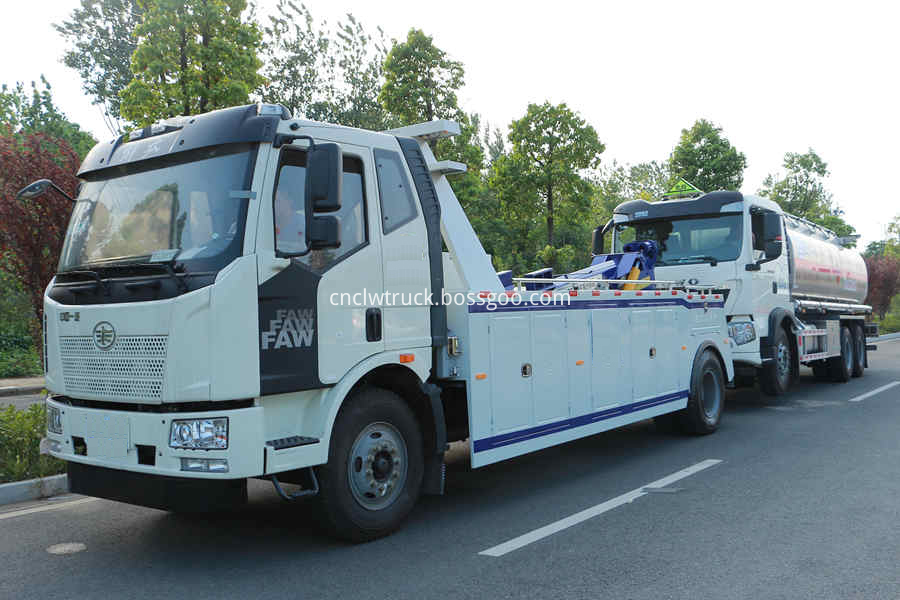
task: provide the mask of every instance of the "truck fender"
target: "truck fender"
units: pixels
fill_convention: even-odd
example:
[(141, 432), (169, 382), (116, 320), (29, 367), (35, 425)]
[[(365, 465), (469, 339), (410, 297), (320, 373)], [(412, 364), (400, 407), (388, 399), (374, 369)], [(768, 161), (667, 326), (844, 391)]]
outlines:
[(339, 411), (344, 401), (362, 379), (380, 367), (387, 366), (395, 366), (409, 370), (417, 378), (420, 385), (427, 379), (431, 367), (425, 357), (430, 358), (430, 349), (424, 348), (415, 353), (418, 360), (408, 363), (400, 363), (400, 351), (386, 351), (368, 357), (354, 366), (332, 387), (328, 391), (323, 399), (323, 406), (326, 411), (323, 421), (322, 434), (320, 441), (320, 445), (323, 450), (320, 464), (327, 462), (332, 430)]
[(774, 359), (774, 352), (773, 333), (777, 327), (781, 327), (784, 320), (787, 320), (793, 323), (794, 318), (792, 314), (783, 308), (780, 307), (775, 309), (769, 314), (767, 336), (760, 336), (760, 357), (765, 361)]
[(734, 378), (734, 369), (732, 361), (725, 361), (722, 353), (718, 345), (715, 341), (707, 339), (700, 343), (691, 362), (692, 370), (688, 380), (693, 376), (693, 367), (702, 353), (707, 349), (711, 349), (718, 359), (723, 370), (726, 376), (726, 382), (731, 382)]

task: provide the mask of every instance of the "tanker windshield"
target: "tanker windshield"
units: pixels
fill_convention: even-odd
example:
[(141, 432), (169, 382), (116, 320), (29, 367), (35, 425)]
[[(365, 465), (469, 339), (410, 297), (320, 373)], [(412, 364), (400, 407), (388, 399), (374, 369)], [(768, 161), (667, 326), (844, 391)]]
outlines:
[(98, 267), (128, 265), (156, 260), (178, 260), (190, 271), (217, 271), (240, 255), (247, 209), (249, 180), (254, 152), (252, 146), (241, 144), (204, 149), (106, 169), (82, 185), (69, 225), (59, 264), (60, 272)]
[(650, 220), (616, 224), (613, 252), (621, 252), (626, 243), (636, 240), (652, 240), (657, 243), (659, 250), (657, 265), (672, 265), (705, 262), (714, 263), (735, 260), (740, 256), (743, 225), (742, 214), (737, 213), (669, 220)]

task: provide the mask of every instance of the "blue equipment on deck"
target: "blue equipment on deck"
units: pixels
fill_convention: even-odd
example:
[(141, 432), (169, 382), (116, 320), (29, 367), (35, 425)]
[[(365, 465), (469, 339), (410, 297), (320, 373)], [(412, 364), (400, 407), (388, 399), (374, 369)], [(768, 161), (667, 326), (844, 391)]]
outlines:
[[(576, 280), (585, 279), (634, 280), (636, 283), (609, 283), (609, 289), (652, 289), (652, 284), (640, 284), (639, 280), (653, 280), (655, 264), (658, 256), (658, 247), (654, 240), (628, 242), (623, 248), (624, 252), (594, 256), (590, 266), (568, 274), (560, 275), (556, 279)], [(538, 282), (527, 282), (523, 284), (526, 290), (551, 290), (561, 286), (569, 285), (574, 282), (552, 281), (554, 277), (552, 268), (545, 268), (525, 274), (523, 278), (551, 280), (545, 284)], [(508, 271), (503, 271), (501, 281), (508, 290), (514, 288), (511, 279), (506, 279)]]

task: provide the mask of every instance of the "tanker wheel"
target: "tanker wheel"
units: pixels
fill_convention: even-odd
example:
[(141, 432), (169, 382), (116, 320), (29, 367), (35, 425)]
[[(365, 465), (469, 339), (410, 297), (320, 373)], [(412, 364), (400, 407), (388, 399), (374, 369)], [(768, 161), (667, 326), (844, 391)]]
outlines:
[(352, 542), (364, 542), (384, 536), (396, 530), (411, 511), (421, 492), (424, 469), (423, 438), (416, 418), (406, 403), (393, 392), (377, 388), (365, 388), (346, 401), (338, 414), (331, 438), (328, 463), (318, 468), (320, 488), (316, 507), (321, 517), (321, 524), (332, 534)]
[(848, 382), (852, 374), (854, 359), (854, 351), (853, 334), (848, 326), (842, 325), (840, 329), (840, 355), (832, 357), (828, 359), (829, 371), (833, 382), (843, 383)]
[(854, 351), (854, 357), (852, 371), (852, 377), (860, 377), (864, 374), (866, 358), (866, 340), (863, 325), (857, 325), (852, 328)]
[(828, 366), (827, 361), (823, 360), (819, 360), (814, 362), (811, 366), (814, 376), (817, 380), (824, 381), (830, 378), (830, 374)]
[(774, 333), (774, 359), (766, 364), (760, 371), (759, 380), (760, 386), (764, 393), (770, 396), (779, 396), (785, 394), (791, 386), (793, 378), (793, 349), (788, 335), (783, 327), (777, 326)]

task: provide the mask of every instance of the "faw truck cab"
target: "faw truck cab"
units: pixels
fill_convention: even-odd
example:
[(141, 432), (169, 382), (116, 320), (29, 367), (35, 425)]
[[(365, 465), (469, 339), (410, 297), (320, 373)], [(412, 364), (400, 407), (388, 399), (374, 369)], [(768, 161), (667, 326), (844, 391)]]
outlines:
[(771, 395), (786, 394), (802, 363), (811, 367), (818, 378), (844, 382), (865, 372), (867, 347), (865, 318), (872, 308), (862, 304), (867, 294), (867, 271), (862, 257), (855, 251), (842, 246), (847, 241), (826, 228), (783, 212), (778, 204), (768, 199), (736, 192), (721, 191), (688, 198), (650, 202), (640, 200), (625, 202), (616, 207), (611, 221), (595, 231), (595, 246), (602, 246), (603, 236), (610, 232), (613, 251), (634, 239), (655, 241), (659, 249), (655, 272), (659, 278), (715, 287), (724, 295), (729, 335), (733, 341), (737, 385), (751, 385), (757, 379), (763, 391)]
[[(45, 291), (44, 335), (48, 422), (45, 450), (67, 463), (71, 491), (166, 510), (191, 511), (230, 508), (247, 501), (247, 479), (264, 477), (287, 500), (310, 497), (323, 525), (339, 536), (361, 542), (396, 529), (422, 493), (442, 493), (447, 443), (468, 438), (471, 464), (476, 468), (647, 418), (663, 419), (693, 433), (712, 433), (721, 419), (725, 384), (733, 379), (731, 351), (721, 294), (647, 280), (629, 288), (582, 272), (579, 279), (545, 277), (537, 284), (522, 285), (495, 271), (446, 179), (466, 166), (433, 158), (428, 141), (460, 133), (458, 124), (441, 120), (380, 133), (297, 119), (281, 106), (260, 104), (171, 119), (94, 147), (78, 171), (81, 183), (56, 274)], [(49, 186), (38, 182), (21, 192), (33, 197)]]

